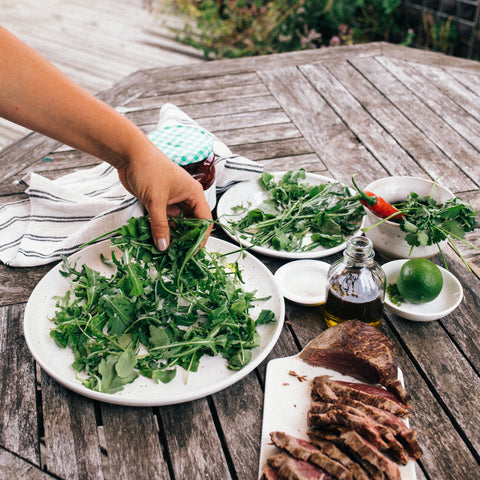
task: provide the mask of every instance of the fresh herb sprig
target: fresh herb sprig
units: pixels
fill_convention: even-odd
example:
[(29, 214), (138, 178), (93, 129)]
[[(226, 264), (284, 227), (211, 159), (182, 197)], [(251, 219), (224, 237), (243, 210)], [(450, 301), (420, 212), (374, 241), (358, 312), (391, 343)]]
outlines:
[(158, 250), (151, 239), (149, 217), (131, 218), (127, 224), (114, 231), (111, 243), (123, 252), (103, 261), (113, 267), (112, 277), (104, 276), (83, 264), (79, 269), (64, 258), (62, 274), (70, 279), (72, 287), (58, 302), (54, 318), (55, 326), (49, 334), (59, 346), (73, 349), (75, 361), (73, 365), (78, 377), (87, 388), (104, 393), (115, 393), (141, 375), (166, 384), (174, 378), (178, 367), (183, 367), (187, 372), (196, 372), (203, 355), (222, 355), (227, 361), (228, 369), (238, 370), (244, 367), (252, 357), (251, 349), (260, 345), (257, 326), (276, 321), (275, 314), (269, 310), (263, 310), (255, 321), (248, 312), (254, 303), (260, 300), (255, 293), (243, 291), (240, 268), (237, 262), (226, 264), (222, 255), (199, 248), (206, 237), (210, 222), (196, 219), (172, 219), (170, 248), (165, 253)]
[(330, 248), (343, 243), (345, 239), (359, 228), (364, 211), (357, 197), (352, 197), (348, 187), (338, 182), (334, 182), (315, 185), (307, 184), (305, 170), (289, 171), (277, 182), (273, 174), (264, 172), (260, 179), (260, 184), (268, 198), (252, 210), (247, 206), (235, 206), (235, 214), (246, 214), (239, 220), (228, 221), (228, 226), (241, 238), (256, 246), (266, 246), (289, 252), (302, 252), (311, 250), (319, 246)]
[[(478, 225), (478, 214), (470, 204), (457, 197), (450, 198), (440, 203), (434, 200), (432, 196), (420, 197), (417, 193), (411, 192), (404, 202), (396, 202), (395, 205), (403, 215), (399, 224), (402, 231), (406, 233), (405, 240), (411, 246), (410, 255), (415, 247), (437, 245), (446, 267), (448, 267), (440, 245), (442, 241), (447, 240), (469, 270), (469, 266), (454, 242), (459, 241), (475, 249), (478, 247), (464, 240), (466, 233), (474, 230)], [(392, 217), (388, 217), (370, 226), (362, 229), (363, 232), (367, 232)]]

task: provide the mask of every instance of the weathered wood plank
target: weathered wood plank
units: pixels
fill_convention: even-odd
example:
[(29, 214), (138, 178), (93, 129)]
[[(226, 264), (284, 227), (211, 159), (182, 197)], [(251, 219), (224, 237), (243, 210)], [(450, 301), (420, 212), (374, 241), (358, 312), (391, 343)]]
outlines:
[[(412, 397), (412, 417), (410, 421), (412, 427), (416, 430), (419, 441), (425, 453), (419, 462), (425, 470), (428, 478), (441, 478), (445, 480), (465, 479), (472, 480), (477, 479), (478, 467), (477, 461), (470, 451), (463, 438), (452, 423), (449, 413), (443, 411), (439, 404), (436, 389), (437, 385), (443, 390), (446, 386), (440, 378), (433, 379), (427, 374), (428, 380), (423, 379), (410, 359), (412, 354), (417, 361), (417, 354), (421, 360), (422, 368), (438, 370), (441, 377), (446, 363), (449, 363), (449, 355), (453, 353), (451, 348), (444, 348), (448, 343), (448, 338), (436, 322), (421, 324), (414, 324), (391, 315), (394, 331), (401, 334), (402, 340), (410, 352), (408, 356), (397, 342), (397, 355), (405, 380), (405, 385)], [(435, 366), (430, 364), (438, 363), (440, 359), (438, 353), (434, 354), (434, 350), (443, 352), (441, 356), (445, 361)], [(464, 407), (457, 402), (461, 397), (456, 394), (455, 411)], [(457, 371), (458, 377), (455, 387), (456, 392), (462, 376), (461, 372)], [(449, 449), (449, 459), (443, 454), (447, 445)], [(442, 398), (451, 397), (451, 394), (443, 392)], [(426, 351), (424, 355), (418, 355), (422, 349)], [(390, 338), (395, 339), (395, 334), (389, 333)], [(466, 401), (471, 403), (473, 399), (466, 397)], [(434, 363), (430, 360), (435, 357)]]
[[(263, 401), (263, 393), (255, 373), (251, 373), (241, 381), (226, 389), (214, 395), (212, 399), (218, 417), (220, 422), (222, 431), (228, 445), (237, 445), (238, 447), (229, 451), (238, 478), (245, 480), (258, 480), (258, 469), (259, 455), (258, 446), (261, 436)], [(246, 411), (251, 412), (248, 416), (241, 414)]]
[(319, 94), (305, 77), (294, 67), (285, 67), (260, 72), (261, 77), (305, 138), (335, 178), (348, 183), (351, 179), (352, 174), (358, 172), (361, 181), (377, 177), (381, 174), (386, 175), (385, 171), (375, 159), (348, 129), (342, 120)]
[[(0, 307), (0, 445), (11, 452), (36, 465), (40, 465), (39, 423), (36, 394), (35, 366), (23, 336), (23, 317), (24, 309), (22, 304), (8, 307)], [(19, 464), (20, 469), (25, 468)], [(3, 478), (16, 478), (1, 476)]]
[(297, 155), (309, 154), (313, 153), (311, 147), (304, 139), (300, 138), (301, 139), (290, 139), (273, 142), (265, 142), (250, 144), (244, 144), (237, 147), (235, 151), (252, 160), (260, 160)]
[[(472, 179), (476, 177), (470, 175), (470, 170), (476, 170), (478, 154), (477, 150), (454, 130), (439, 116), (427, 108), (421, 99), (415, 95), (411, 95), (411, 91), (397, 81), (395, 81), (395, 77), (376, 60), (368, 59), (352, 59), (352, 64), (361, 71), (363, 75), (395, 105), (402, 113), (440, 148), (450, 159)], [(432, 178), (440, 169), (436, 163), (437, 157), (429, 157), (429, 164)], [(447, 175), (441, 182), (456, 192), (455, 185), (450, 185), (450, 180)], [(404, 101), (405, 97), (410, 98), (409, 102)], [(469, 186), (463, 190), (472, 189)]]
[[(156, 68), (144, 70), (145, 78), (142, 84), (144, 92), (153, 92), (175, 93), (174, 85), (179, 82), (192, 81), (203, 78), (208, 82), (214, 77), (222, 77), (222, 87), (226, 85), (223, 81), (230, 82), (232, 76), (248, 74), (254, 74), (258, 68), (265, 69), (274, 69), (282, 66), (306, 64), (312, 61), (331, 60), (348, 58), (354, 52), (359, 57), (377, 55), (381, 53), (381, 43), (371, 43), (349, 47), (315, 50), (309, 50), (298, 52), (292, 52), (276, 55), (271, 55), (222, 60), (215, 61), (215, 68), (208, 62), (196, 64), (194, 69), (188, 70), (180, 66), (173, 66), (166, 68)], [(121, 83), (113, 87), (107, 92), (102, 93), (101, 97), (109, 103), (116, 98), (119, 89), (128, 97), (137, 97), (138, 88), (132, 78), (133, 73)], [(213, 78), (214, 82), (219, 79)]]
[[(299, 68), (312, 83), (318, 92), (355, 135), (385, 168), (391, 175), (405, 175), (410, 173), (420, 175), (424, 173), (407, 153), (399, 145), (392, 135), (378, 120), (365, 110), (365, 106), (356, 99), (342, 84), (340, 79), (334, 77), (324, 65), (307, 65)], [(375, 104), (382, 101), (383, 97), (377, 92), (370, 91), (369, 104)], [(347, 62), (337, 62), (343, 64)]]
[(69, 391), (42, 371), (41, 379), (42, 399), (42, 405), (45, 433), (45, 445), (46, 457), (44, 462), (48, 471), (62, 478), (83, 480), (90, 479), (103, 479), (102, 461), (94, 405), (93, 401)]
[[(381, 57), (377, 60), (413, 92), (434, 112), (448, 125), (474, 147), (477, 151), (477, 156), (480, 149), (480, 141), (477, 134), (480, 127), (480, 123), (477, 119), (466, 113), (454, 100), (430, 83), (426, 82), (426, 78), (415, 69), (408, 62)], [(474, 180), (480, 179), (480, 166), (479, 162), (474, 162), (473, 166), (465, 167)], [(475, 104), (474, 100), (471, 104)]]
[(105, 404), (101, 406), (107, 452), (108, 463), (112, 478), (137, 479), (135, 478), (170, 479), (168, 467), (163, 456), (163, 450), (160, 444), (157, 425), (152, 409), (127, 407)]
[(249, 97), (255, 97), (269, 94), (268, 89), (258, 80), (260, 83), (226, 87), (221, 85), (216, 88), (205, 90), (199, 90), (169, 94), (157, 94), (150, 96), (141, 96), (124, 105), (124, 111), (135, 110), (140, 110), (152, 108), (157, 108), (165, 103), (172, 103), (180, 107), (184, 105), (194, 105), (198, 103), (223, 101), (224, 100), (243, 99)]
[(26, 168), (37, 160), (55, 149), (60, 143), (37, 133), (32, 133), (23, 139), (12, 144), (0, 151), (0, 178), (6, 180), (19, 171)]
[[(416, 64), (414, 67), (416, 72), (424, 77), (424, 81), (434, 85), (444, 95), (448, 97), (478, 121), (480, 121), (480, 91), (475, 92), (469, 80), (473, 76), (457, 70), (446, 71), (445, 69), (426, 65)], [(477, 98), (475, 102), (475, 95)]]
[(437, 52), (412, 48), (388, 43), (386, 42), (380, 42), (381, 51), (383, 55), (403, 59), (407, 59), (412, 62), (452, 69), (457, 69), (467, 72), (480, 74), (480, 64), (476, 61), (448, 55)]
[[(463, 286), (464, 297), (459, 307), (451, 314), (443, 319), (439, 320), (440, 324), (463, 353), (470, 361), (475, 370), (480, 371), (480, 346), (477, 340), (480, 335), (480, 326), (476, 320), (480, 307), (480, 283), (473, 273), (469, 272), (454, 252), (450, 249), (446, 249), (444, 253), (448, 263), (448, 268), (457, 278)], [(475, 396), (471, 395), (472, 401)]]
[[(233, 115), (249, 114), (257, 111), (257, 116), (261, 117), (264, 111), (263, 115), (268, 116), (270, 111), (274, 111), (279, 109), (278, 104), (270, 94), (266, 96), (247, 97), (241, 102), (233, 100), (226, 100), (215, 102), (208, 102), (198, 103), (194, 105), (184, 105), (182, 108), (183, 112), (195, 119), (201, 118), (210, 120)], [(159, 107), (146, 110), (135, 110), (126, 114), (129, 119), (139, 126), (152, 125), (156, 125), (158, 121), (159, 110), (161, 105), (157, 105)], [(203, 123), (199, 121), (200, 124), (205, 127)]]
[(447, 73), (460, 82), (459, 83), (463, 84), (465, 88), (474, 92), (478, 96), (480, 96), (480, 74), (476, 74), (462, 71), (461, 75), (457, 75), (455, 71)]
[(19, 457), (9, 452), (0, 446), (0, 478), (4, 479), (27, 480), (51, 480), (56, 477), (53, 477), (44, 471)]
[(312, 153), (313, 154), (307, 154), (283, 157), (278, 157), (270, 159), (262, 159), (261, 162), (264, 166), (265, 171), (280, 171), (297, 170), (302, 168), (309, 172), (330, 176), (327, 171), (327, 167), (316, 154)]
[(290, 123), (290, 119), (282, 110), (278, 109), (276, 110), (272, 110), (225, 115), (221, 115), (216, 117), (195, 117), (194, 119), (201, 125), (213, 133), (221, 131), (246, 127), (261, 127), (284, 123)]
[(216, 130), (216, 136), (221, 139), (224, 143), (230, 147), (251, 143), (274, 141), (280, 138), (285, 139), (302, 138), (300, 133), (293, 123), (284, 123), (280, 124), (273, 124), (262, 126), (263, 127), (256, 126), (240, 129), (224, 130), (226, 131)]
[(174, 478), (185, 479), (195, 479), (202, 480), (206, 478), (227, 480), (231, 478), (226, 458), (212, 418), (207, 399), (199, 400), (173, 406), (168, 406), (160, 408), (161, 429), (167, 443), (173, 470)]
[(54, 264), (31, 268), (8, 267), (0, 263), (0, 276), (2, 279), (0, 286), (0, 306), (5, 305), (13, 305), (19, 303), (25, 303), (36, 285), (45, 274), (52, 268)]
[[(427, 170), (431, 178), (448, 177), (450, 185), (456, 190), (463, 189), (468, 185), (475, 186), (462, 170), (458, 167), (418, 128), (394, 105), (389, 101), (391, 100), (376, 89), (365, 77), (362, 71), (358, 71), (348, 62), (340, 62), (333, 64), (327, 64), (328, 68), (348, 89), (376, 121), (393, 136), (396, 142), (408, 152), (411, 158), (406, 159), (399, 165), (389, 160), (388, 152), (378, 160), (384, 165), (391, 175), (407, 175), (425, 177)], [(403, 104), (408, 104), (411, 100), (411, 95), (408, 91), (402, 97)], [(403, 90), (403, 85), (399, 84), (398, 88)], [(417, 114), (422, 116), (422, 111)], [(390, 82), (396, 82), (393, 78)], [(395, 89), (394, 84), (390, 88)]]

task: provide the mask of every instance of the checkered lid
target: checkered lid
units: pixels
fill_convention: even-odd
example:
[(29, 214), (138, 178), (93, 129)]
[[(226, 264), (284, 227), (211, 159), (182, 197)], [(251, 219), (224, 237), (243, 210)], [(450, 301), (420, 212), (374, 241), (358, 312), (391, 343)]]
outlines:
[(213, 138), (210, 133), (198, 127), (190, 125), (174, 125), (162, 127), (152, 132), (147, 137), (165, 154), (179, 165), (186, 165), (204, 160), (211, 154), (213, 147)]

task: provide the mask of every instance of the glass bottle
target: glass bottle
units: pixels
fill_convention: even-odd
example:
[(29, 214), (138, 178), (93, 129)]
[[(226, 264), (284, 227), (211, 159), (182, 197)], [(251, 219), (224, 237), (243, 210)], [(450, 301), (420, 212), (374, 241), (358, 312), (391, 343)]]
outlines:
[(343, 253), (343, 257), (332, 264), (327, 275), (327, 286), (326, 301), (324, 305), (324, 318), (328, 327), (332, 326), (347, 320), (356, 319), (363, 321), (373, 326), (378, 326), (382, 319), (386, 285), (386, 277), (382, 268), (374, 259), (374, 252), (371, 240), (362, 236), (355, 236), (348, 240), (346, 248)]

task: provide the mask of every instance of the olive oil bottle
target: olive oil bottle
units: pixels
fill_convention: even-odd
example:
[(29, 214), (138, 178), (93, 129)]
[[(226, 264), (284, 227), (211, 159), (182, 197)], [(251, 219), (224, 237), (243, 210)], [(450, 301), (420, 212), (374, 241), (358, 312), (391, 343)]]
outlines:
[(327, 275), (327, 284), (326, 301), (324, 305), (324, 316), (326, 324), (329, 327), (348, 320), (355, 319), (365, 322), (373, 326), (378, 326), (382, 320), (386, 285), (386, 277), (382, 268), (374, 259), (373, 245), (369, 238), (361, 236), (356, 236), (349, 239), (342, 258), (332, 264)]

